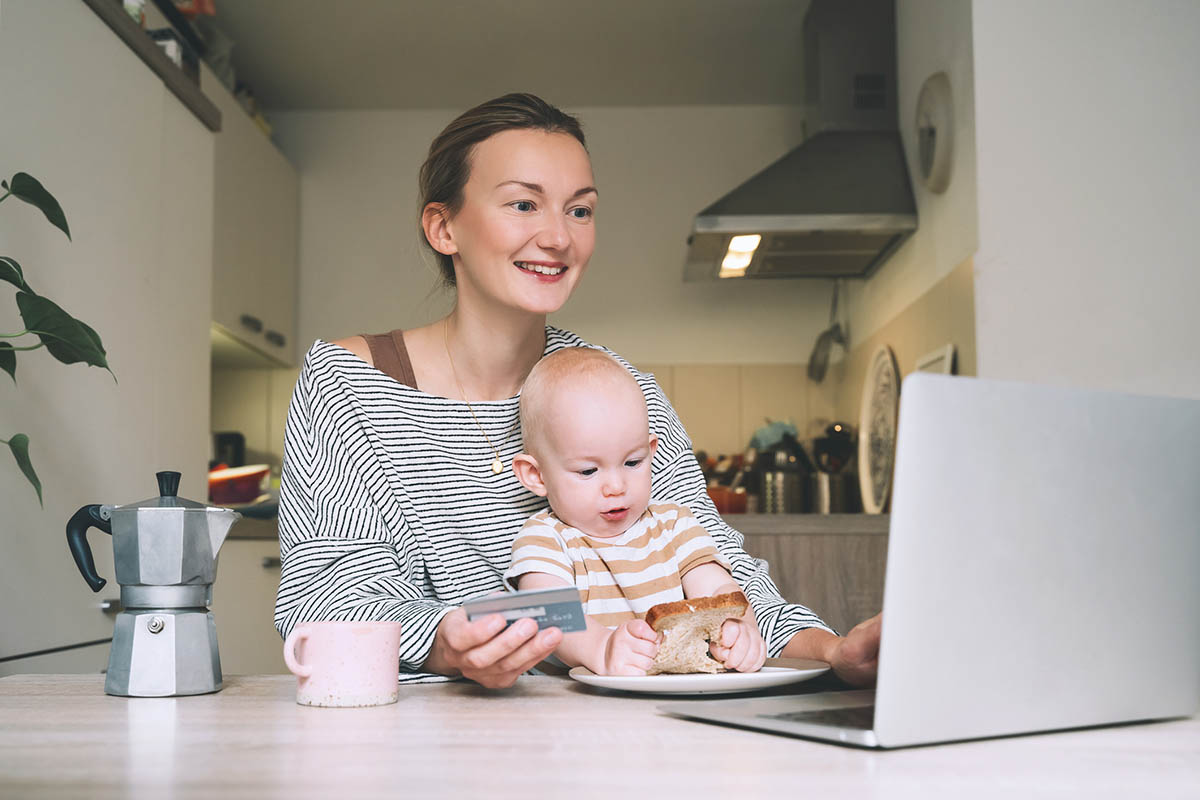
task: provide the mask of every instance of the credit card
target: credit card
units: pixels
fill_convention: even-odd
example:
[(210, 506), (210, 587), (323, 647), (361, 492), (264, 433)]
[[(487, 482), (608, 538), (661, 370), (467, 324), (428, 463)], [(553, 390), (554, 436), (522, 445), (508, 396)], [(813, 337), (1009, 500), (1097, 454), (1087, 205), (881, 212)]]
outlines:
[(493, 614), (499, 614), (511, 624), (517, 619), (532, 618), (537, 622), (539, 630), (556, 626), (566, 633), (586, 630), (586, 620), (578, 591), (575, 587), (565, 586), (560, 588), (530, 590), (483, 597), (465, 601), (463, 607), (470, 621)]

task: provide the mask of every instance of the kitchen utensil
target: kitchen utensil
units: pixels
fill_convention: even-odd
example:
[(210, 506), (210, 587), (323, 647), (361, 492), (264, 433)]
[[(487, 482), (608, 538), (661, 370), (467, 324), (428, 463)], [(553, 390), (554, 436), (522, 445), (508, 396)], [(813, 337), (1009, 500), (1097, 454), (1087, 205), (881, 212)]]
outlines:
[(393, 621), (315, 621), (298, 623), (284, 642), (283, 653), (286, 665), (297, 677), (297, 703), (301, 705), (329, 707), (358, 707), (384, 705), (397, 702), (398, 696), (398, 655), (402, 623)]
[(825, 428), (825, 435), (813, 440), (814, 457), (821, 470), (828, 473), (841, 473), (848, 464), (855, 451), (855, 440), (852, 429), (847, 423), (835, 422)]
[(208, 473), (209, 498), (212, 502), (223, 505), (252, 502), (261, 494), (262, 480), (270, 473), (270, 464), (256, 464), (242, 467), (212, 470)]
[(240, 467), (245, 465), (245, 438), (242, 433), (234, 431), (213, 433), (214, 445), (214, 457), (216, 461), (222, 463), (227, 467)]
[(762, 482), (759, 494), (761, 513), (799, 513), (804, 511), (806, 475), (800, 468), (797, 458), (784, 450), (778, 450), (773, 452), (774, 464), (769, 464), (762, 474)]
[(851, 493), (857, 489), (857, 476), (832, 473), (821, 471), (809, 476), (812, 513), (823, 514), (851, 513), (857, 509)]
[(706, 491), (717, 510), (721, 514), (735, 514), (747, 512), (748, 496), (744, 487), (734, 487), (715, 484), (707, 487)]
[(112, 536), (116, 577), (121, 586), (122, 611), (116, 619), (105, 685), (108, 695), (154, 697), (200, 694), (218, 691), (223, 686), (214, 619), (208, 608), (217, 565), (217, 552), (240, 514), (228, 509), (212, 507), (176, 496), (181, 473), (165, 471), (156, 473), (160, 496), (122, 506), (92, 504), (81, 507), (65, 527), (68, 544), (77, 567), (93, 591), (99, 591), (107, 582), (96, 573), (92, 551), (85, 535), (93, 526)]
[(823, 380), (828, 366), (830, 351), (833, 344), (837, 344), (847, 348), (849, 343), (848, 328), (844, 328), (836, 321), (837, 315), (840, 281), (834, 281), (830, 317), (830, 327), (821, 333), (815, 343), (808, 362), (807, 375), (812, 381), (819, 383)]

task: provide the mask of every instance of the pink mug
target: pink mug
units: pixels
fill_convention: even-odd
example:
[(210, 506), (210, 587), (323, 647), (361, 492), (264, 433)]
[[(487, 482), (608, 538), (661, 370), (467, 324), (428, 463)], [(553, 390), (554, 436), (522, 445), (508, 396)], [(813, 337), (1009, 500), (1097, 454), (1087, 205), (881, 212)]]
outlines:
[(328, 707), (352, 707), (394, 704), (398, 698), (398, 660), (401, 626), (399, 622), (343, 621), (317, 621), (298, 623), (284, 641), (284, 660), (290, 671), (298, 676), (297, 703), (302, 705)]

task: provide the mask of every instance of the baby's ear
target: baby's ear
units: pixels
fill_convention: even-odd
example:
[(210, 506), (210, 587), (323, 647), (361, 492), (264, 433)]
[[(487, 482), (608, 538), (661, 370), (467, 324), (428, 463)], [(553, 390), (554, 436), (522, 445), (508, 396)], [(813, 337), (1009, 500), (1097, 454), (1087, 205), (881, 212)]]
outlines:
[(654, 455), (655, 455), (658, 443), (658, 437), (652, 433), (649, 438), (648, 449), (648, 460), (652, 460)]
[(536, 495), (543, 497), (547, 496), (547, 491), (536, 458), (523, 452), (513, 457), (513, 470), (520, 483)]

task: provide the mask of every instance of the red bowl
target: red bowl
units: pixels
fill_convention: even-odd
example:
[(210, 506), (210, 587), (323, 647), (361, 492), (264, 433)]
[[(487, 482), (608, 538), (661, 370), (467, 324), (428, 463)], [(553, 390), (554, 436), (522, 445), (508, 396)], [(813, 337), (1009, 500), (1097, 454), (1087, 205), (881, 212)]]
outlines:
[(270, 466), (266, 464), (260, 464), (241, 467), (214, 470), (209, 473), (209, 500), (215, 503), (225, 505), (251, 502), (259, 496), (263, 480), (270, 473)]

